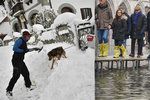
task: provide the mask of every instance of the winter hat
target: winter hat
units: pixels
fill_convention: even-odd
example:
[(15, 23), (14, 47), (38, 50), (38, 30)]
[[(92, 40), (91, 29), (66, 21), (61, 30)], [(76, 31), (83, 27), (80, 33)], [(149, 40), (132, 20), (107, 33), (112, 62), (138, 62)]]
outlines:
[(31, 36), (31, 35), (28, 29), (22, 29), (21, 32), (22, 36)]

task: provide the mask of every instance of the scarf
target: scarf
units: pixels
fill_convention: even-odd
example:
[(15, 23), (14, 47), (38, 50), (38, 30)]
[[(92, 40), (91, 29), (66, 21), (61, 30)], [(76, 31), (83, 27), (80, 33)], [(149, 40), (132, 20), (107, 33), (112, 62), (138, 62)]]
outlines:
[(134, 22), (135, 27), (137, 27), (138, 22), (138, 18), (143, 14), (140, 12), (136, 13), (134, 13), (133, 24)]

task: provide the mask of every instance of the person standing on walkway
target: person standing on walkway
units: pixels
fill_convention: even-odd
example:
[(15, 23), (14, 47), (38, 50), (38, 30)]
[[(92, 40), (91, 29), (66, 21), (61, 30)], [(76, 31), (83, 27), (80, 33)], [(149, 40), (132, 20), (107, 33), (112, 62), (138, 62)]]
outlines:
[(124, 45), (123, 45), (125, 38), (125, 34), (127, 34), (126, 29), (127, 31), (127, 23), (125, 19), (123, 17), (122, 19), (123, 12), (122, 14), (122, 10), (117, 10), (116, 13), (116, 15), (112, 23), (112, 27), (111, 27), (113, 31), (113, 33), (112, 38), (113, 38), (115, 43), (113, 44), (115, 44), (114, 51), (114, 58), (119, 58), (119, 56), (122, 52), (122, 57), (125, 57), (126, 55), (126, 49)]
[(131, 29), (131, 21), (130, 17), (127, 12), (124, 12), (126, 11), (122, 8), (119, 9), (122, 10), (122, 15), (123, 13), (122, 18), (126, 20), (127, 26), (126, 34), (125, 35), (124, 45), (126, 48), (127, 43), (126, 45), (127, 39), (129, 39), (129, 37)]
[(142, 56), (143, 54), (142, 50), (143, 48), (144, 42), (143, 38), (144, 38), (147, 25), (147, 23), (145, 15), (142, 13), (140, 5), (137, 5), (134, 10), (134, 12), (131, 16), (131, 35), (130, 33), (131, 41), (131, 52), (129, 56), (134, 57), (135, 55), (135, 44), (137, 39), (138, 49), (137, 58), (138, 56), (138, 58)]
[(99, 0), (99, 4), (96, 6), (95, 11), (95, 16), (97, 31), (98, 36), (99, 48), (100, 52), (99, 56), (101, 57), (105, 57), (108, 56), (108, 52), (109, 48), (108, 43), (108, 35), (109, 37), (108, 32), (109, 34), (108, 30), (110, 29), (110, 26), (113, 20), (112, 13), (107, 1), (108, 0)]
[(27, 42), (30, 38), (31, 35), (30, 34), (29, 30), (25, 29), (22, 29), (21, 34), (22, 32), (22, 37), (21, 37), (15, 41), (15, 43), (13, 47), (14, 54), (13, 55), (12, 59), (13, 71), (13, 75), (11, 79), (7, 88), (6, 89), (6, 94), (7, 96), (11, 96), (13, 95), (12, 92), (14, 86), (18, 79), (19, 79), (20, 75), (20, 74), (24, 77), (25, 85), (29, 90), (32, 89), (31, 86), (31, 82), (28, 69), (24, 61), (23, 62), (25, 54), (25, 53), (36, 50), (40, 50), (38, 48), (34, 48), (30, 49), (27, 48)]

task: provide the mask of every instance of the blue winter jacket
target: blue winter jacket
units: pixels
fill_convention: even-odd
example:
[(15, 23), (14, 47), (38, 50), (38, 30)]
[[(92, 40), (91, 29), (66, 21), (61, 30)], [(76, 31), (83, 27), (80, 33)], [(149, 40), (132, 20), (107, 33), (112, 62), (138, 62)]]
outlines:
[(19, 54), (24, 54), (30, 50), (27, 48), (27, 43), (26, 45), (27, 40), (26, 42), (25, 39), (21, 37), (22, 38), (20, 38), (17, 40), (16, 40), (14, 45), (13, 48), (14, 53)]

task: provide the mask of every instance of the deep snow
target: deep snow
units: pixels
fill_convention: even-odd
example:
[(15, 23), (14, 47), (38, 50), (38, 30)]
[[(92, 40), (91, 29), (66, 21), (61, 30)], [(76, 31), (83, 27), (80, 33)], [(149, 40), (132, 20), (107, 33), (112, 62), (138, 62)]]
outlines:
[[(35, 51), (26, 54), (25, 59), (26, 65), (27, 65), (30, 72), (30, 76), (33, 83), (34, 84), (36, 84), (36, 88), (33, 91), (27, 92), (24, 83), (22, 76), (20, 77), (15, 86), (13, 92), (14, 96), (14, 100), (94, 100), (94, 86), (94, 57), (94, 49), (89, 48), (84, 52), (80, 51), (77, 47), (64, 43), (58, 43), (54, 44), (44, 45), (44, 46), (43, 50), (39, 53)], [(1, 78), (0, 85), (0, 100), (8, 100), (6, 96), (5, 95), (5, 90), (12, 75), (12, 69), (11, 60), (13, 52), (12, 51), (12, 46), (13, 45), (9, 46), (0, 47), (0, 80)], [(67, 48), (66, 51), (67, 59), (63, 58), (57, 62), (59, 64), (55, 64), (53, 70), (50, 70), (49, 64), (50, 65), (52, 64), (51, 63), (48, 59), (47, 53), (54, 48), (59, 46), (63, 46), (63, 48)]]

